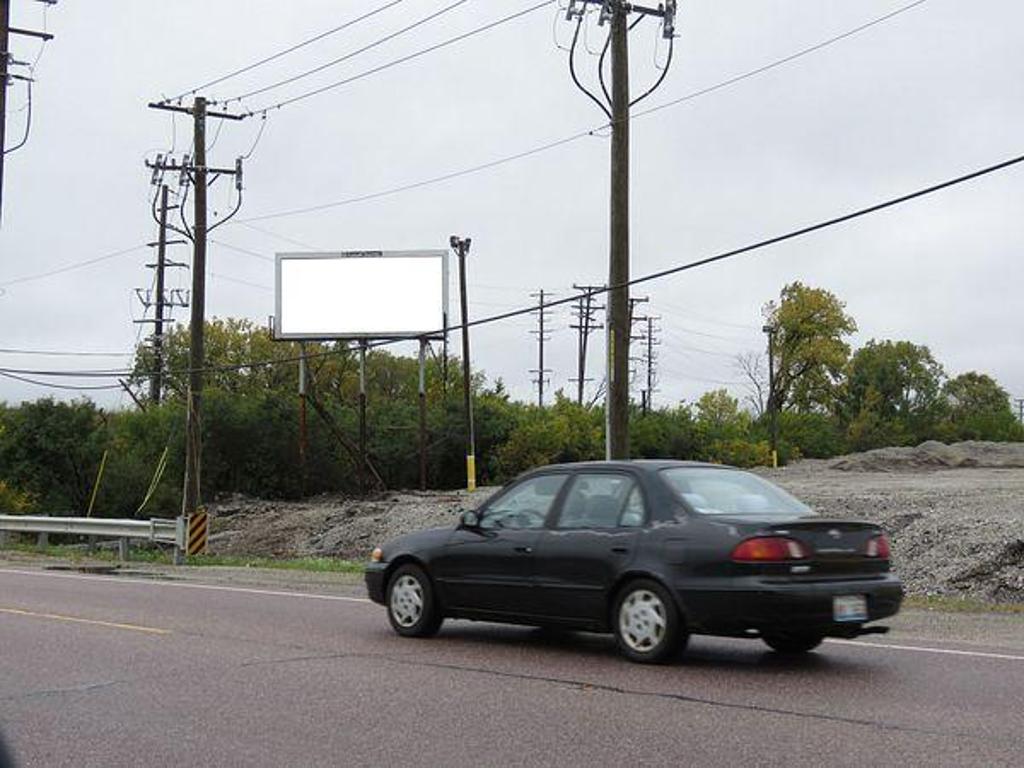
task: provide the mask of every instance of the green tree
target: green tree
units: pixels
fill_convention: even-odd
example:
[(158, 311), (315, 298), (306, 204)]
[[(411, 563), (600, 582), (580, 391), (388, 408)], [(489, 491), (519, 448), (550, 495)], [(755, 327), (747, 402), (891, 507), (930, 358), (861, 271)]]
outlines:
[(770, 406), (778, 412), (786, 410), (831, 412), (834, 408), (844, 367), (850, 355), (850, 348), (844, 339), (858, 330), (854, 319), (845, 312), (845, 304), (829, 291), (795, 282), (783, 287), (778, 303), (770, 302), (762, 310), (767, 324), (775, 328), (775, 387)]
[(947, 401), (950, 434), (956, 439), (1022, 440), (1022, 429), (1013, 412), (1008, 393), (990, 376), (975, 372), (967, 372), (947, 381), (943, 387), (943, 394)]
[(944, 414), (944, 401), (941, 394), (944, 372), (927, 347), (906, 341), (870, 341), (854, 354), (848, 365), (842, 411), (848, 424), (852, 447), (862, 449), (884, 445), (896, 445), (918, 442), (933, 436)]

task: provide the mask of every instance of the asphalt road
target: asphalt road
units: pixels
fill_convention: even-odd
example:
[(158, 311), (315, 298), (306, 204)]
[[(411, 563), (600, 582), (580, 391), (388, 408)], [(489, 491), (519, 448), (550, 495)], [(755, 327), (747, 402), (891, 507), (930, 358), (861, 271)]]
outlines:
[(365, 601), (351, 579), (311, 585), (249, 577), (249, 585), (205, 571), (171, 579), (57, 572), (7, 562), (0, 570), (0, 728), (19, 766), (273, 766), (422, 765), (426, 766), (781, 765), (1024, 765), (1024, 619), (1017, 617), (905, 614), (888, 637), (860, 642), (829, 642), (805, 660), (783, 661), (758, 642), (695, 638), (685, 659), (672, 667), (630, 665), (616, 654), (611, 638), (579, 634), (554, 636), (526, 628), (449, 621), (435, 640), (406, 640), (392, 635), (382, 608)]

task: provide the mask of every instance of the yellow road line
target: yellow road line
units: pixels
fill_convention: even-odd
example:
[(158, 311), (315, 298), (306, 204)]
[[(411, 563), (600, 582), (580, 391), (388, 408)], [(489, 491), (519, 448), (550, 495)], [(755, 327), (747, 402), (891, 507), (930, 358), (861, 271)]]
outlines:
[(78, 623), (144, 633), (162, 635), (170, 634), (171, 630), (136, 625), (81, 618), (55, 614), (35, 612), (21, 609), (7, 608), (0, 607), (0, 613)]

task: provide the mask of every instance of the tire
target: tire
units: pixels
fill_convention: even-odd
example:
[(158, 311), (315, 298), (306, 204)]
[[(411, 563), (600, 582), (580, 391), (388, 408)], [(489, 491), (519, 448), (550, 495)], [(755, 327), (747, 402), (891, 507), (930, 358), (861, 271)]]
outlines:
[(435, 635), (441, 627), (442, 619), (431, 582), (424, 570), (417, 565), (410, 563), (401, 566), (393, 573), (389, 581), (386, 596), (386, 605), (389, 621), (395, 633), (407, 637), (429, 637)]
[(682, 652), (688, 642), (688, 635), (680, 612), (671, 594), (659, 583), (648, 579), (637, 579), (625, 585), (619, 592), (612, 607), (611, 624), (619, 648), (625, 657), (635, 662), (656, 664), (665, 662)]
[(795, 655), (809, 652), (818, 647), (824, 641), (824, 635), (817, 632), (795, 632), (793, 633), (765, 634), (762, 639), (771, 649), (778, 653)]

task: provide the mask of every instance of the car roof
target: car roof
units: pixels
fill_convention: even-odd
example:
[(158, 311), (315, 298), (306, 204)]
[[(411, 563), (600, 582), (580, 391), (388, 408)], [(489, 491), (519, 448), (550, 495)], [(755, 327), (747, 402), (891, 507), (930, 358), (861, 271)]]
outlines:
[(667, 459), (634, 459), (628, 460), (594, 461), (574, 462), (546, 465), (530, 470), (527, 474), (555, 469), (576, 471), (582, 469), (640, 469), (653, 472), (671, 468), (701, 468), (730, 470), (737, 469), (733, 466), (704, 462)]

